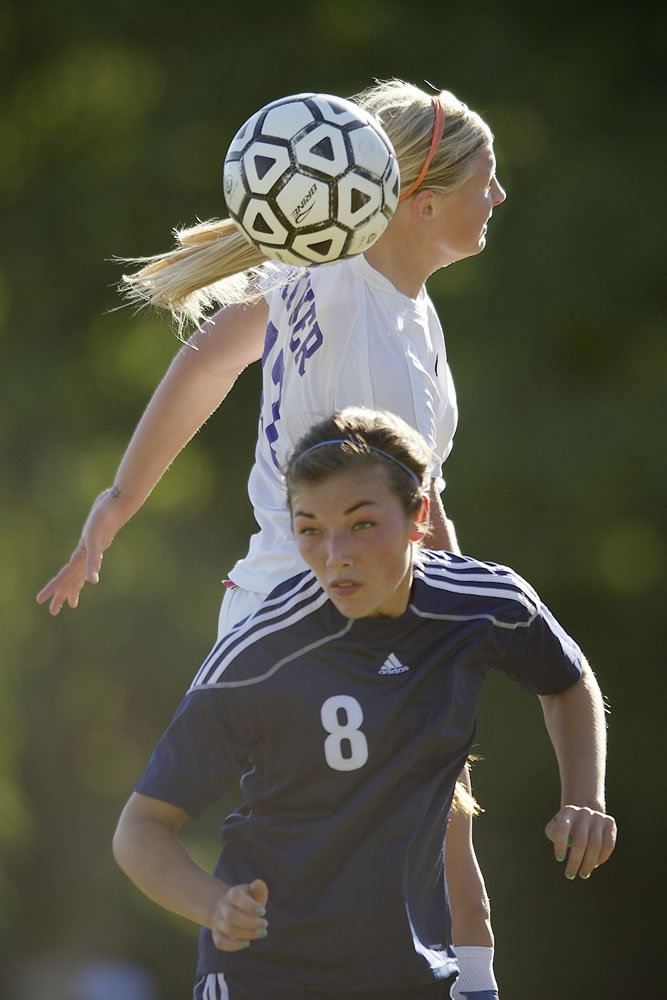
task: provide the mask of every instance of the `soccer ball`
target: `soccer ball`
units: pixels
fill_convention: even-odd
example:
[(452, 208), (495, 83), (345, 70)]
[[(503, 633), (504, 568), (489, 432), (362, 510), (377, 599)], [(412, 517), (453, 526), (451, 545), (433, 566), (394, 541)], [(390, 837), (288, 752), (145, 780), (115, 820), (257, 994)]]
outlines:
[(223, 170), (224, 193), (229, 214), (248, 239), (268, 257), (304, 266), (329, 262), (360, 253), (372, 245), (384, 231), (398, 204), (399, 168), (392, 144), (377, 121), (368, 113), (350, 101), (329, 95), (304, 93), (280, 99), (261, 108), (240, 129), (228, 148)]

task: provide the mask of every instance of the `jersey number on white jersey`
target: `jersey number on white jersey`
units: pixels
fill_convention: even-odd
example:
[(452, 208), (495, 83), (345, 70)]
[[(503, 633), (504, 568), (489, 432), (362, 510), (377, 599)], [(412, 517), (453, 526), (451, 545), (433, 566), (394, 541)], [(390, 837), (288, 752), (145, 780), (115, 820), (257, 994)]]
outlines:
[(324, 729), (329, 733), (324, 742), (325, 761), (333, 770), (348, 771), (360, 768), (365, 764), (368, 758), (368, 746), (366, 738), (360, 728), (363, 721), (363, 714), (361, 706), (355, 698), (347, 695), (337, 695), (326, 699), (321, 708), (321, 719)]
[[(278, 438), (277, 424), (280, 419), (280, 412), (283, 382), (284, 376), (284, 354), (282, 349), (281, 349), (271, 369), (271, 378), (273, 386), (277, 387), (277, 398), (270, 400), (271, 413), (272, 421), (265, 426), (265, 432), (269, 445), (272, 460), (276, 468), (280, 469), (280, 464), (273, 446), (276, 442)], [(271, 331), (267, 330), (267, 337), (271, 335)]]

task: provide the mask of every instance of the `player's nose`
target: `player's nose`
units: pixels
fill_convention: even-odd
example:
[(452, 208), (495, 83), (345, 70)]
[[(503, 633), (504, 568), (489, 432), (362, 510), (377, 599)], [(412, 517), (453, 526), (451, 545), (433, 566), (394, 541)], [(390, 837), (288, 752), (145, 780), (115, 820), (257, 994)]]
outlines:
[(496, 177), (494, 177), (493, 202), (494, 207), (505, 201), (507, 196), (506, 190), (501, 185)]
[(351, 554), (349, 550), (349, 541), (343, 533), (336, 533), (332, 532), (328, 538), (327, 555), (327, 565), (331, 568), (349, 566), (352, 561)]

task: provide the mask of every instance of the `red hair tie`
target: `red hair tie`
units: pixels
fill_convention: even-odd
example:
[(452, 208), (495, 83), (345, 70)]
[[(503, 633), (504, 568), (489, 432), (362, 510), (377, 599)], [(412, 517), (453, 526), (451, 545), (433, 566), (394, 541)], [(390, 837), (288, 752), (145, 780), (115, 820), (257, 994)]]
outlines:
[(424, 179), (432, 161), (433, 157), (443, 135), (445, 126), (445, 111), (440, 96), (438, 95), (431, 98), (435, 116), (431, 143), (423, 166), (417, 178), (411, 186), (403, 193), (399, 196), (399, 202), (411, 195), (420, 185)]

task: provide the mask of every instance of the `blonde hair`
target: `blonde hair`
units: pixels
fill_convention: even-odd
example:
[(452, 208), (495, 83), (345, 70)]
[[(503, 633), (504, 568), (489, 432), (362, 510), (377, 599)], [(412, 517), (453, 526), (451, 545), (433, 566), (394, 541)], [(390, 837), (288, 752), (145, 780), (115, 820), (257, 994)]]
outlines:
[[(199, 221), (195, 226), (173, 231), (177, 247), (165, 253), (148, 257), (120, 259), (122, 263), (138, 265), (138, 270), (121, 276), (120, 291), (129, 302), (139, 306), (148, 305), (171, 312), (181, 330), (186, 323), (199, 324), (214, 308), (234, 303), (251, 303), (258, 300), (266, 289), (264, 277), (268, 260), (244, 235), (231, 219)], [(431, 95), (413, 85), (397, 79), (379, 81), (351, 99), (377, 118), (393, 144), (399, 164), (402, 190), (407, 190), (419, 175), (432, 138), (434, 115)], [(493, 135), (481, 117), (448, 91), (442, 91), (440, 97), (445, 113), (445, 131), (421, 186), (444, 193), (453, 192), (465, 181), (470, 163), (479, 150), (492, 147)], [(276, 283), (287, 281), (285, 269), (276, 271)], [(259, 273), (264, 279), (260, 287)]]
[(188, 228), (172, 230), (177, 247), (162, 254), (137, 258), (116, 258), (125, 264), (141, 265), (136, 272), (122, 275), (119, 291), (129, 303), (139, 306), (147, 305), (170, 311), (180, 330), (188, 323), (199, 324), (216, 307), (236, 303), (250, 303), (260, 298), (262, 293), (254, 277), (268, 260), (244, 235), (231, 218), (222, 220), (212, 219)]
[[(352, 98), (379, 121), (393, 144), (400, 168), (401, 191), (406, 191), (419, 176), (431, 141), (434, 124), (433, 96), (413, 85), (397, 79), (381, 81)], [(480, 150), (490, 148), (493, 143), (493, 134), (481, 117), (448, 91), (441, 91), (438, 95), (445, 114), (444, 132), (427, 172), (420, 186), (444, 193), (451, 193), (465, 182), (471, 162)]]

